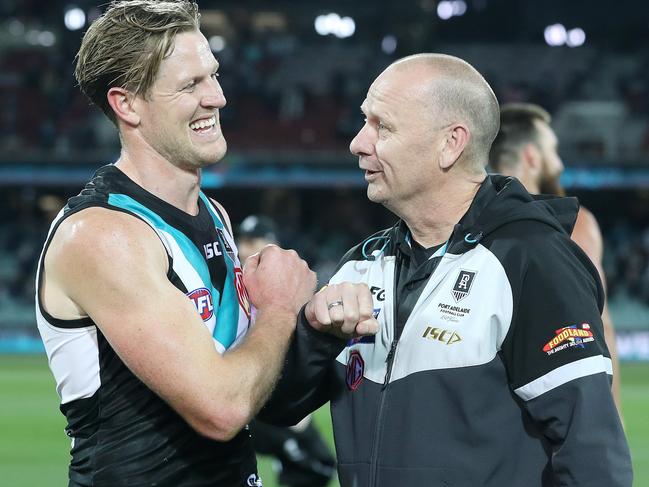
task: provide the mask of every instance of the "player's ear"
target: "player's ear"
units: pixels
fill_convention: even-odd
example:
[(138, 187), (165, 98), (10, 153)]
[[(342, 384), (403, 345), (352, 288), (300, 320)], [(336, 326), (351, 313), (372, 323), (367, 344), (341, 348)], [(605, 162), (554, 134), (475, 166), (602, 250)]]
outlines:
[(120, 87), (112, 87), (108, 90), (107, 99), (109, 104), (113, 110), (117, 119), (130, 126), (136, 127), (140, 122), (140, 117), (137, 112), (136, 101), (136, 96), (132, 93), (125, 89)]
[(528, 143), (523, 146), (522, 153), (522, 159), (527, 171), (532, 174), (536, 174), (541, 171), (542, 164), (542, 160), (541, 153), (539, 149), (534, 143)]

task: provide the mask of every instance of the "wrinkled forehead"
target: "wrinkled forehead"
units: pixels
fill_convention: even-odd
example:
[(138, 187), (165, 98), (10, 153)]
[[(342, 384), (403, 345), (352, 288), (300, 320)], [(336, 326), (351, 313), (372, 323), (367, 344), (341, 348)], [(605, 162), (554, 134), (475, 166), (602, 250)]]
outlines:
[(372, 84), (369, 89), (362, 107), (368, 111), (388, 111), (392, 113), (402, 112), (411, 110), (421, 103), (423, 95), (421, 79), (417, 77), (403, 73), (388, 71), (384, 71)]

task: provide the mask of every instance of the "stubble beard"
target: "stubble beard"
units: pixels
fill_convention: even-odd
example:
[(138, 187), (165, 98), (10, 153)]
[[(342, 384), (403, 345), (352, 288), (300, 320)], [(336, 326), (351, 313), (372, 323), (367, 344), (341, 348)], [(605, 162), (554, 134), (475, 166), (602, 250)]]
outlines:
[(556, 175), (546, 176), (542, 178), (539, 184), (539, 190), (541, 194), (550, 194), (562, 197), (566, 195), (565, 189), (562, 186), (560, 182), (560, 174)]
[(218, 149), (210, 149), (198, 147), (189, 139), (186, 144), (178, 142), (167, 145), (164, 149), (166, 153), (165, 157), (174, 165), (186, 170), (192, 170), (201, 169), (212, 165), (218, 162), (225, 156), (227, 149), (227, 143), (221, 134), (221, 142)]

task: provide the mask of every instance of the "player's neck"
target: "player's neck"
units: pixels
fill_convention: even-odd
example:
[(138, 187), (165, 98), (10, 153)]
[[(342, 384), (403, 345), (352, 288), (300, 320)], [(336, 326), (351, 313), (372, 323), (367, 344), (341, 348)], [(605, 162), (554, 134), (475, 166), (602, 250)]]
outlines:
[(522, 181), (523, 184), (529, 193), (532, 194), (537, 195), (535, 194), (540, 194), (540, 187), (538, 183), (534, 180), (530, 178), (526, 181)]
[(540, 182), (536, 181), (536, 177), (523, 170), (520, 170), (511, 174), (511, 175), (517, 178), (520, 182), (530, 194), (540, 194), (540, 188), (539, 183)]
[(196, 215), (198, 211), (198, 196), (200, 189), (201, 174), (200, 169), (184, 169), (173, 165), (157, 154), (141, 154), (139, 151), (136, 157), (128, 149), (123, 149), (116, 166), (137, 184), (164, 201), (191, 215)]

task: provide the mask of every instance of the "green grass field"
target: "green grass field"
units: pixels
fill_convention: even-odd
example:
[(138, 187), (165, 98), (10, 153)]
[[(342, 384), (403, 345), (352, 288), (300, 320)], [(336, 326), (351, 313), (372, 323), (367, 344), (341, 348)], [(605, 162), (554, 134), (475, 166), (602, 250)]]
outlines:
[[(54, 487), (66, 485), (66, 472), (68, 460), (69, 441), (63, 432), (64, 418), (58, 410), (58, 398), (55, 391), (53, 379), (48, 369), (44, 356), (0, 356), (0, 485), (15, 487)], [(629, 364), (622, 367), (623, 403), (625, 422), (634, 462), (635, 476), (635, 487), (649, 486), (649, 383), (649, 364)], [(328, 408), (323, 408), (316, 415), (316, 421), (333, 447), (333, 443)], [(276, 487), (269, 458), (260, 458), (260, 472), (266, 487)], [(332, 482), (331, 487), (338, 487), (337, 482)]]

